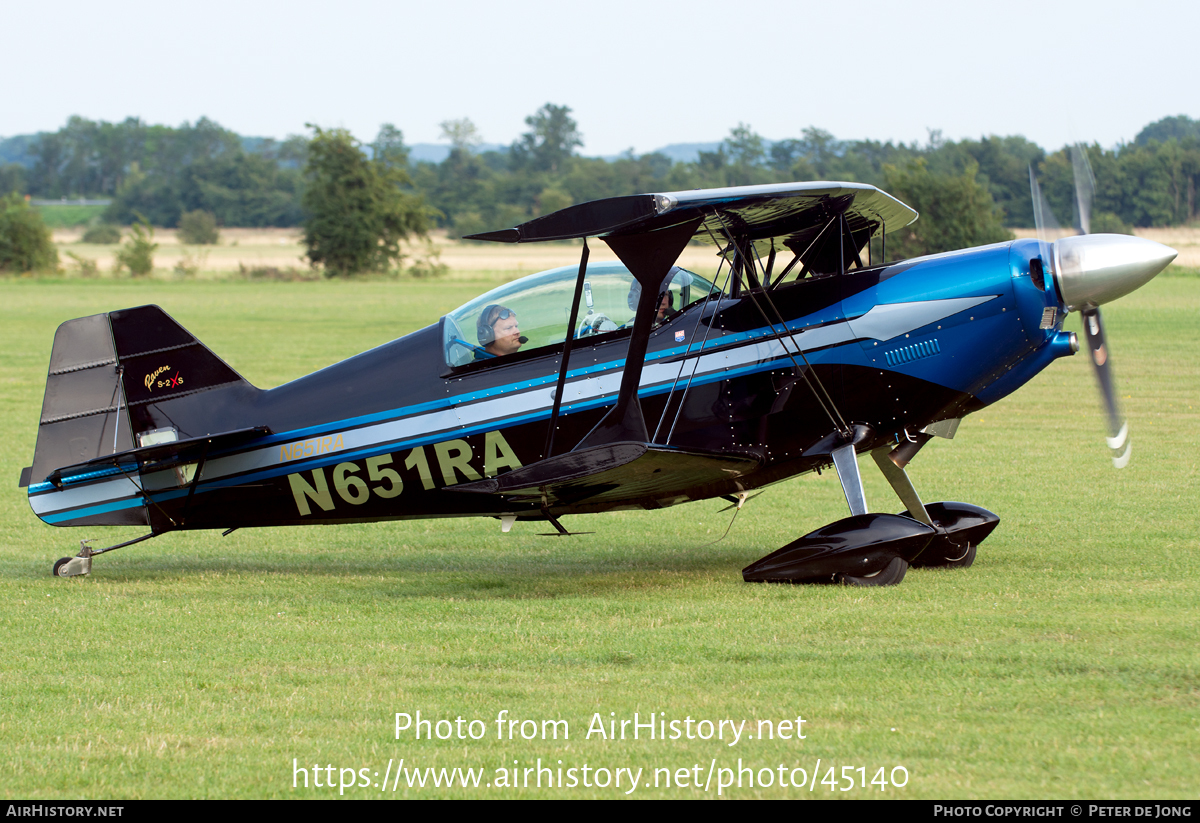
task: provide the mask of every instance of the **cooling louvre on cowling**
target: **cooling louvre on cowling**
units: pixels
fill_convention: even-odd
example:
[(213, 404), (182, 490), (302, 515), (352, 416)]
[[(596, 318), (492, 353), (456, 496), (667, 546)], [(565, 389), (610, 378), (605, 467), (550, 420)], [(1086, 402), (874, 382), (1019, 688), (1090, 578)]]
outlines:
[(886, 358), (889, 366), (895, 366), (940, 354), (940, 347), (936, 339), (929, 340), (906, 346), (886, 352)]

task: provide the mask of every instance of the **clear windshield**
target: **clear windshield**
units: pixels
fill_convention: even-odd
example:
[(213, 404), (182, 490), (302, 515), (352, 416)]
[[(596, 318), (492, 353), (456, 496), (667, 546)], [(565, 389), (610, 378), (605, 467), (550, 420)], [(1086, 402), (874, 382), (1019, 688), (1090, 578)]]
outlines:
[[(565, 340), (578, 270), (578, 266), (568, 266), (535, 274), (494, 289), (447, 314), (445, 329), (445, 348), (448, 365), (456, 366), (561, 343)], [(578, 338), (607, 334), (631, 326), (640, 294), (640, 287), (626, 267), (618, 261), (588, 264), (574, 335)], [(715, 288), (708, 280), (678, 267), (673, 267), (663, 288), (664, 295), (657, 319), (662, 322), (692, 303), (705, 298)], [(516, 343), (518, 334), (526, 342)]]

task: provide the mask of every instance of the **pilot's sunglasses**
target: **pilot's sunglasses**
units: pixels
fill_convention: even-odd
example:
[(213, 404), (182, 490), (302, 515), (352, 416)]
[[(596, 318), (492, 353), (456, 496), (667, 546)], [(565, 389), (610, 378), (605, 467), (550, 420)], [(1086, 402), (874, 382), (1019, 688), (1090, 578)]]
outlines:
[(514, 311), (507, 309), (503, 309), (496, 314), (494, 318), (490, 321), (489, 325), (493, 325), (498, 321), (507, 319), (515, 315)]

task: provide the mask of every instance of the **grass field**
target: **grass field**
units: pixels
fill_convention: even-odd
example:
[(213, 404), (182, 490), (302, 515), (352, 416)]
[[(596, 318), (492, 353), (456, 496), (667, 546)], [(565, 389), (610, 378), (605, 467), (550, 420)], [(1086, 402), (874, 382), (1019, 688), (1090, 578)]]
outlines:
[(107, 206), (68, 204), (37, 207), (37, 211), (46, 225), (53, 229), (68, 229), (86, 226), (90, 221), (100, 219), (106, 210)]
[[(4, 279), (0, 476), (11, 480), (0, 502), (0, 749), (5, 763), (4, 798), (336, 797), (351, 768), (346, 797), (621, 797), (629, 786), (552, 788), (484, 786), (503, 770), (536, 768), (644, 769), (634, 797), (717, 797), (718, 779), (752, 767), (756, 783), (722, 790), (730, 797), (1073, 798), (1194, 798), (1200, 788), (1200, 549), (1197, 526), (1200, 407), (1200, 276), (1164, 276), (1104, 310), (1114, 363), (1135, 443), (1131, 466), (1113, 471), (1105, 445), (1099, 399), (1084, 357), (1061, 360), (1012, 397), (964, 421), (955, 441), (932, 441), (909, 469), (925, 500), (964, 500), (992, 509), (1002, 521), (969, 571), (911, 571), (901, 586), (875, 590), (743, 584), (739, 568), (807, 531), (847, 515), (839, 487), (831, 474), (780, 483), (749, 504), (720, 543), (730, 516), (714, 501), (660, 511), (569, 518), (568, 526), (595, 534), (560, 540), (527, 523), (502, 536), (497, 522), (460, 520), (171, 535), (99, 558), (90, 578), (53, 579), (49, 566), (91, 536), (112, 544), (138, 531), (58, 530), (37, 522), (15, 480), (31, 457), (54, 326), (72, 317), (150, 302), (159, 303), (257, 386), (274, 386), (423, 325), (508, 275), (515, 261), (490, 262), (487, 283), (469, 269), (443, 281), (261, 282)], [(634, 712), (674, 720), (745, 721), (750, 739), (607, 740), (586, 736), (591, 719), (632, 720)], [(438, 788), (375, 788), (403, 757), (405, 767), (483, 768), (480, 788)], [(487, 731), (481, 740), (395, 738), (394, 714), (420, 712), (423, 719), (480, 719)], [(504, 710), (512, 720), (566, 720), (570, 739), (497, 739), (496, 716)], [(806, 739), (759, 739), (757, 723), (800, 717)], [(861, 464), (873, 509), (900, 509), (868, 459)], [(788, 781), (813, 781), (812, 790), (778, 786), (781, 764)], [(869, 783), (880, 774), (903, 783), (903, 788)]]

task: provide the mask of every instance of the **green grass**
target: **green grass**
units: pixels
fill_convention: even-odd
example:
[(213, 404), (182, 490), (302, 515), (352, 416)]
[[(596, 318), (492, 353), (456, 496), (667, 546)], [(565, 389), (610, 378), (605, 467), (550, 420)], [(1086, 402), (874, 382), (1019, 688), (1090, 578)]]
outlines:
[(1171, 265), (1158, 276), (1163, 277), (1200, 277), (1200, 269), (1175, 265)]
[[(487, 283), (356, 281), (342, 284), (4, 280), (0, 476), (11, 480), (0, 502), (0, 750), (7, 766), (4, 797), (330, 797), (337, 789), (293, 789), (292, 761), (383, 772), (390, 758), (412, 765), (495, 768), (533, 765), (645, 768), (643, 784), (660, 768), (745, 766), (821, 769), (813, 797), (828, 797), (827, 767), (907, 768), (909, 783), (882, 796), (913, 798), (1194, 798), (1200, 769), (1200, 567), (1196, 524), (1200, 413), (1200, 280), (1165, 276), (1104, 310), (1109, 339), (1134, 442), (1133, 464), (1121, 472), (1110, 467), (1095, 383), (1083, 356), (1061, 360), (1015, 395), (963, 422), (955, 441), (934, 440), (909, 469), (925, 500), (966, 500), (994, 510), (1003, 520), (969, 571), (911, 571), (901, 586), (880, 590), (744, 585), (739, 569), (795, 537), (847, 514), (835, 478), (807, 476), (774, 487), (749, 504), (720, 543), (730, 517), (711, 501), (661, 511), (575, 517), (567, 525), (596, 534), (563, 539), (538, 537), (541, 526), (520, 523), (506, 536), (494, 521), (455, 520), (171, 535), (99, 558), (90, 578), (52, 579), (49, 566), (86, 536), (114, 543), (137, 530), (58, 530), (39, 524), (14, 480), (31, 459), (52, 331), (64, 319), (149, 302), (159, 303), (258, 386), (273, 386), (418, 327), (484, 289)], [(585, 740), (592, 714), (630, 719), (634, 711), (676, 719), (805, 720), (805, 741)], [(489, 735), (481, 741), (394, 739), (393, 714), (420, 710), (423, 718), (484, 719)], [(502, 709), (515, 719), (566, 719), (571, 740), (496, 741), (494, 719)], [(418, 797), (617, 797), (624, 789), (568, 789), (400, 790)], [(899, 510), (888, 488), (862, 461), (872, 508)], [(639, 787), (635, 796), (716, 796), (713, 789)], [(732, 797), (808, 795), (776, 787), (729, 789)], [(379, 797), (377, 789), (354, 788), (346, 796)], [(835, 796), (881, 796), (876, 787)]]

